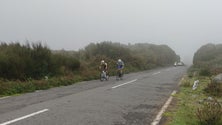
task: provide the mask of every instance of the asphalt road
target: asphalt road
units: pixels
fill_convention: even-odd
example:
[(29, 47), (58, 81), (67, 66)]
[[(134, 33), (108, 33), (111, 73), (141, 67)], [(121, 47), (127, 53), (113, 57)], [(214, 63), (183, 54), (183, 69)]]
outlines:
[(171, 94), (173, 90), (177, 89), (179, 81), (186, 71), (187, 67), (180, 66), (182, 67), (174, 67), (162, 68), (135, 73), (128, 74), (124, 76), (123, 80), (117, 81), (112, 77), (107, 81), (101, 82), (98, 80), (83, 82), (68, 86), (29, 93), (23, 95), (3, 98), (0, 98), (0, 125), (10, 125), (8, 124), (17, 125), (149, 125), (153, 120), (162, 106)]

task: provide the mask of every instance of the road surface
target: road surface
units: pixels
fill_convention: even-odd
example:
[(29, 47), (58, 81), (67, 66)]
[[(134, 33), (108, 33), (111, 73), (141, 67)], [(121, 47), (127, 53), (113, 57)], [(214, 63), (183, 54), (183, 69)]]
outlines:
[(149, 125), (153, 120), (162, 106), (171, 94), (173, 90), (177, 89), (178, 83), (188, 68), (183, 66), (179, 67), (173, 67), (161, 68), (135, 73), (128, 74), (124, 76), (123, 80), (117, 81), (112, 77), (107, 81), (101, 82), (98, 80), (83, 82), (68, 86), (39, 91), (33, 93), (29, 93), (18, 96), (0, 98), (0, 125), (73, 125)]

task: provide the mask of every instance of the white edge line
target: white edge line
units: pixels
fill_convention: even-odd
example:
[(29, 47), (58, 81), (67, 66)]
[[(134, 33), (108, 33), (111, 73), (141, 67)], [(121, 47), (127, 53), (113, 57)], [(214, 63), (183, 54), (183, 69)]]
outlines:
[(135, 79), (133, 80), (128, 82), (115, 86), (112, 87), (112, 89), (114, 89), (127, 84), (132, 83), (138, 80), (139, 79)]
[(162, 117), (162, 115), (168, 107), (170, 104), (173, 98), (172, 94), (173, 95), (175, 95), (177, 91), (175, 90), (174, 90), (169, 98), (163, 106), (154, 120), (151, 124), (152, 125), (158, 125)]
[(44, 112), (48, 111), (50, 109), (43, 109), (43, 110), (36, 112), (33, 113), (19, 118), (17, 118), (13, 120), (2, 123), (0, 125), (8, 125), (12, 123), (14, 123), (21, 120), (31, 117)]
[(1, 97), (0, 100), (5, 99), (11, 97), (9, 96), (4, 96), (6, 97)]
[(153, 73), (152, 75), (156, 75), (160, 73), (161, 72), (155, 72), (157, 73)]

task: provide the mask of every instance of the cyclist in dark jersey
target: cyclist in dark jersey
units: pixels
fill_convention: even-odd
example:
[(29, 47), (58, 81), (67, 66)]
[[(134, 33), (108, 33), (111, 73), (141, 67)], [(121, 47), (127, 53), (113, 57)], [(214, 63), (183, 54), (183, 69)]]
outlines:
[(100, 64), (100, 67), (99, 67), (101, 71), (106, 71), (104, 72), (108, 73), (108, 65), (103, 59)]

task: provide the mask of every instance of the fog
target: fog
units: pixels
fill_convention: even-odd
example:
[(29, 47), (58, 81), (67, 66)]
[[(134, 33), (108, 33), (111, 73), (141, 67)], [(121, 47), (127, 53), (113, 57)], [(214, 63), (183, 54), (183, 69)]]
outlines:
[(23, 43), (27, 40), (32, 41), (41, 41), (46, 44), (52, 49), (78, 50), (93, 42), (110, 41), (128, 44), (129, 43), (143, 43), (166, 44), (170, 46), (176, 53), (180, 55), (185, 62), (191, 62), (194, 52), (201, 46), (207, 43), (222, 43), (222, 12), (222, 1), (218, 0), (0, 0), (0, 40), (6, 42), (18, 41)]

